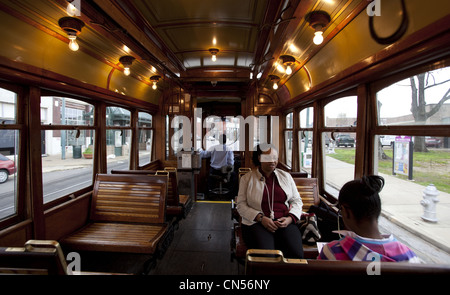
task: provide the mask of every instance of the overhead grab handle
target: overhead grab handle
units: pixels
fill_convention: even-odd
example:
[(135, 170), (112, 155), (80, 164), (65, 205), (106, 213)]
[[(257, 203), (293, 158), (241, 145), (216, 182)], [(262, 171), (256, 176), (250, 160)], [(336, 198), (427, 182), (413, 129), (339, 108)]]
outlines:
[(378, 43), (384, 45), (391, 44), (399, 40), (405, 33), (407, 29), (409, 24), (409, 20), (406, 8), (405, 1), (401, 0), (402, 12), (402, 21), (398, 29), (391, 36), (385, 37), (379, 37), (374, 28), (374, 14), (370, 15), (369, 16), (369, 27), (372, 38)]

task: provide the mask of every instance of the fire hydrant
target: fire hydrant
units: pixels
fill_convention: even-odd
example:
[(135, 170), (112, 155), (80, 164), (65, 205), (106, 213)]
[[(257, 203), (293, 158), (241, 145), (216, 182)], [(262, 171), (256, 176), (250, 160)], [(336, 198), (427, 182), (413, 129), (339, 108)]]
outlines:
[(429, 184), (423, 192), (423, 200), (421, 200), (421, 204), (424, 208), (424, 213), (421, 217), (426, 221), (432, 222), (436, 222), (438, 221), (436, 217), (436, 203), (439, 202), (438, 198), (436, 197), (440, 194), (436, 188), (433, 184)]

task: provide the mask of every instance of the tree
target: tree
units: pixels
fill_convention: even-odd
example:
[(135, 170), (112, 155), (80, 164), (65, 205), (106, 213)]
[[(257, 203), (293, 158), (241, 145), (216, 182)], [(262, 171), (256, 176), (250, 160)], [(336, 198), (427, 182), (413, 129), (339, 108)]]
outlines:
[[(410, 78), (410, 83), (412, 94), (411, 112), (414, 118), (415, 122), (421, 122), (425, 123), (427, 119), (428, 119), (438, 112), (441, 107), (446, 101), (450, 99), (450, 87), (446, 92), (440, 99), (438, 103), (433, 106), (427, 111), (427, 104), (425, 95), (425, 91), (432, 88), (446, 83), (450, 81), (450, 79), (444, 80), (446, 81), (437, 82), (434, 76), (434, 72), (427, 72), (411, 77)], [(414, 151), (419, 152), (428, 152), (425, 143), (425, 138), (421, 136), (416, 136), (414, 144)]]

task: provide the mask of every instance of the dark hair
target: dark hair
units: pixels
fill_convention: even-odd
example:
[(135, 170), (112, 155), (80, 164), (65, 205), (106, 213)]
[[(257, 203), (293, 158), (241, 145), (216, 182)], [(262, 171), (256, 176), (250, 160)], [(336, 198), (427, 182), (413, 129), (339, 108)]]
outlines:
[(381, 200), (379, 196), (379, 193), (382, 189), (385, 183), (384, 178), (377, 175), (373, 175), (369, 176), (364, 176), (360, 179), (354, 180), (346, 183), (341, 189), (339, 195), (339, 204), (348, 207), (350, 209), (357, 220), (370, 219), (374, 218), (378, 219), (381, 212)]
[(260, 166), (261, 164), (259, 157), (264, 151), (268, 151), (269, 149), (273, 149), (278, 152), (278, 150), (271, 144), (263, 144), (261, 150), (261, 144), (258, 144), (255, 151), (253, 151), (252, 156), (252, 161), (255, 166)]

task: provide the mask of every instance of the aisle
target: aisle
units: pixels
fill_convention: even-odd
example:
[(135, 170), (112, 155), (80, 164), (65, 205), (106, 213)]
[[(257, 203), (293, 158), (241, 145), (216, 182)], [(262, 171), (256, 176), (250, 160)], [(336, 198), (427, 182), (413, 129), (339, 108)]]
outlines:
[(175, 231), (175, 236), (168, 250), (165, 254), (162, 260), (158, 261), (156, 268), (151, 271), (150, 275), (154, 274), (161, 275), (237, 275), (239, 271), (238, 262), (230, 262), (230, 247), (231, 229), (233, 222), (231, 219), (231, 204), (228, 202), (196, 202), (193, 207), (187, 218), (181, 221), (179, 225), (179, 229)]

